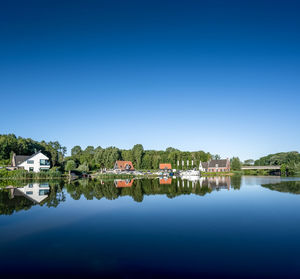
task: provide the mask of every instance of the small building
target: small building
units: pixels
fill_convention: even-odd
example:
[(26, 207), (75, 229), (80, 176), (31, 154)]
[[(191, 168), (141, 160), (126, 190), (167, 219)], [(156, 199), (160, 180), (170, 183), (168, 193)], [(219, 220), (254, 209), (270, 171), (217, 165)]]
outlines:
[(131, 161), (116, 161), (114, 166), (114, 170), (121, 171), (134, 171), (134, 169), (133, 165)]
[(159, 184), (164, 185), (168, 185), (172, 184), (172, 178), (160, 178), (159, 180)]
[(230, 161), (227, 157), (227, 159), (215, 160), (211, 160), (207, 162), (200, 162), (199, 169), (200, 171), (205, 172), (229, 172), (230, 170)]
[(47, 171), (50, 169), (50, 162), (49, 158), (40, 151), (30, 156), (13, 154), (12, 161), (12, 167), (20, 169), (25, 169), (25, 170), (34, 172)]
[(159, 164), (159, 169), (163, 171), (171, 171), (172, 169), (172, 167), (170, 163), (163, 163)]

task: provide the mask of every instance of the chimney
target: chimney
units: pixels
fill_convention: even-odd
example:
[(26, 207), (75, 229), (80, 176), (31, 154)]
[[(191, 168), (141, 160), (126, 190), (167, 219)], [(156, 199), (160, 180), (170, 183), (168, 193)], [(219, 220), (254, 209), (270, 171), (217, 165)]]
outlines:
[(16, 166), (15, 162), (15, 158), (16, 154), (14, 152), (12, 155), (12, 166), (15, 167)]

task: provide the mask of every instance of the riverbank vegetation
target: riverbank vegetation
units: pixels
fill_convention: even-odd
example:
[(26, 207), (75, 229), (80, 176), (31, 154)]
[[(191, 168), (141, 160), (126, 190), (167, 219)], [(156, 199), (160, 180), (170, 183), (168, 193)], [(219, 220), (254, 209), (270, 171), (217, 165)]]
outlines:
[(299, 152), (295, 151), (291, 151), (293, 152), (283, 152), (274, 154), (270, 154), (266, 156), (260, 158), (254, 162), (255, 167), (256, 166), (281, 166), (281, 174), (284, 175), (295, 175), (299, 174), (300, 176), (300, 156)]
[(25, 170), (15, 170), (11, 171), (4, 169), (0, 169), (0, 179), (6, 179), (4, 180), (15, 179), (22, 179), (20, 180), (27, 179), (33, 179), (37, 180), (42, 179), (58, 179), (63, 177), (62, 173), (53, 168), (46, 172), (40, 172), (36, 173), (34, 172), (29, 172)]
[[(82, 179), (67, 183), (60, 181), (49, 181), (49, 188), (50, 186), (49, 196), (39, 204), (35, 204), (23, 196), (15, 196), (12, 200), (9, 189), (4, 189), (0, 190), (0, 215), (10, 215), (21, 210), (27, 210), (34, 206), (39, 206), (56, 207), (61, 203), (65, 202), (67, 192), (73, 200), (78, 200), (84, 197), (85, 199), (90, 200), (95, 199), (99, 200), (103, 198), (110, 200), (114, 200), (122, 197), (129, 196), (136, 202), (142, 202), (145, 196), (156, 195), (164, 195), (169, 198), (174, 198), (178, 196), (194, 194), (200, 196), (204, 196), (215, 190), (218, 191), (219, 189), (228, 187), (226, 183), (222, 186), (218, 185), (212, 181), (210, 183), (208, 179), (201, 184), (201, 186), (199, 181), (195, 183), (187, 181), (173, 179), (170, 184), (160, 184), (160, 179), (133, 179), (131, 187), (116, 187), (115, 180), (102, 180), (96, 179), (94, 180)], [(232, 189), (239, 190), (241, 186), (241, 177), (235, 177), (231, 183)], [(22, 186), (27, 185), (24, 181)], [(228, 183), (230, 184), (230, 179)]]
[[(179, 169), (188, 169), (194, 167), (198, 167), (201, 160), (204, 162), (212, 158), (212, 154), (202, 151), (195, 151), (193, 152), (183, 151), (170, 147), (165, 150), (155, 151), (157, 150), (145, 150), (141, 144), (137, 144), (131, 149), (126, 150), (124, 149), (119, 149), (116, 147), (110, 147), (106, 148), (89, 146), (84, 150), (79, 146), (72, 147), (71, 156), (66, 160), (73, 160), (76, 164), (78, 168), (82, 168), (85, 170), (93, 170), (103, 168), (112, 169), (116, 160), (132, 161), (135, 168), (138, 169), (145, 169), (149, 170), (158, 169), (160, 163), (171, 163), (173, 168), (178, 168), (177, 163), (179, 160), (180, 164)], [(184, 166), (182, 166), (182, 161), (184, 161)], [(187, 161), (189, 161), (189, 165), (187, 167)]]
[[(13, 134), (0, 135), (0, 167), (10, 166), (12, 154), (15, 153), (19, 155), (31, 155), (39, 150), (49, 157), (51, 164), (51, 171), (47, 174), (43, 173), (37, 174), (18, 171), (9, 173), (3, 170), (0, 171), (0, 177), (8, 178), (48, 178), (64, 176), (65, 172), (77, 171), (84, 173), (94, 173), (102, 169), (112, 169), (116, 160), (132, 161), (136, 170), (158, 170), (160, 163), (171, 163), (173, 168), (179, 170), (185, 170), (199, 167), (200, 161), (205, 162), (211, 159), (220, 159), (220, 155), (212, 155), (211, 153), (202, 151), (183, 151), (170, 147), (165, 150), (145, 150), (141, 144), (134, 145), (132, 149), (120, 149), (116, 147), (108, 147), (106, 148), (89, 146), (84, 149), (77, 145), (72, 148), (70, 157), (66, 157), (66, 148), (56, 141), (44, 142), (46, 141), (38, 141), (28, 138), (17, 137)], [(300, 175), (300, 154), (295, 151), (291, 152), (285, 152), (267, 155), (255, 161), (250, 159), (242, 163), (238, 157), (231, 158), (231, 170), (235, 173), (247, 175), (266, 175), (270, 172), (253, 170), (241, 171), (241, 166), (253, 165), (257, 166), (276, 165), (281, 165), (281, 175)], [(217, 175), (214, 173), (204, 173), (204, 175)]]

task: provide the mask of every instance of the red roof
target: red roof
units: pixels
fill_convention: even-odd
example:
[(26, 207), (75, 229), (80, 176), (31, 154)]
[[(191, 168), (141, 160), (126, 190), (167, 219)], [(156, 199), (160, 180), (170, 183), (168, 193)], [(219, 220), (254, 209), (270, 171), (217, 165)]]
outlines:
[(171, 184), (172, 182), (172, 178), (160, 178), (159, 183), (162, 184)]
[(132, 180), (117, 180), (116, 183), (116, 187), (131, 187), (133, 183), (134, 179), (130, 179)]
[(124, 170), (122, 171), (129, 170), (134, 170), (134, 169), (133, 165), (131, 161), (116, 161), (115, 165), (115, 169)]
[(170, 170), (172, 169), (171, 164), (167, 163), (163, 163), (159, 165), (159, 169), (163, 170), (167, 170), (165, 169)]

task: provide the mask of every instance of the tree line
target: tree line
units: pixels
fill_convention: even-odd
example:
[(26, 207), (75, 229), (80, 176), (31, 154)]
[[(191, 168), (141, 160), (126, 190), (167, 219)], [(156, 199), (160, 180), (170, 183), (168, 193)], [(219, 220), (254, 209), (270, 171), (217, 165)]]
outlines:
[[(214, 187), (209, 187), (208, 182), (203, 183), (202, 188), (198, 181), (193, 187), (192, 182), (185, 181), (185, 182), (173, 179), (171, 184), (160, 184), (158, 179), (142, 179), (134, 180), (132, 187), (119, 188), (115, 185), (114, 180), (103, 181), (101, 180), (79, 180), (66, 184), (61, 181), (49, 181), (50, 190), (49, 195), (46, 199), (39, 204), (39, 206), (56, 207), (61, 203), (66, 201), (67, 193), (68, 193), (71, 199), (78, 200), (83, 197), (88, 200), (106, 198), (104, 199), (114, 200), (124, 196), (131, 196), (135, 202), (142, 202), (145, 196), (156, 195), (164, 195), (171, 199), (181, 195), (187, 195), (194, 194), (199, 196), (203, 196), (210, 193), (215, 190), (219, 190)], [(36, 205), (26, 198), (22, 196), (15, 196), (12, 200), (9, 190), (5, 189), (0, 192), (0, 215), (10, 215), (18, 211), (27, 210)], [(241, 177), (237, 176), (231, 178), (231, 187), (235, 190), (239, 190), (241, 186)], [(27, 182), (22, 182), (23, 184), (17, 186), (25, 186)]]
[(39, 142), (29, 138), (16, 137), (14, 134), (9, 134), (5, 135), (0, 133), (0, 162), (3, 164), (10, 164), (13, 153), (20, 155), (31, 155), (36, 152), (40, 151), (45, 154), (49, 158), (51, 162), (51, 166), (60, 166), (63, 164), (65, 155), (67, 150), (66, 147), (62, 146), (58, 141), (52, 141), (48, 142), (42, 141)]
[[(136, 169), (158, 169), (160, 163), (171, 163), (173, 168), (185, 169), (193, 167), (198, 167), (200, 162), (201, 161), (206, 162), (213, 157), (210, 153), (202, 151), (195, 151), (193, 152), (183, 151), (170, 147), (165, 150), (158, 151), (154, 150), (145, 150), (141, 144), (135, 144), (132, 149), (120, 149), (116, 147), (108, 147), (106, 148), (89, 146), (83, 150), (80, 146), (74, 146), (71, 151), (71, 156), (65, 159), (74, 162), (79, 169), (85, 171), (103, 168), (113, 168), (114, 164), (117, 160), (131, 161)], [(180, 163), (179, 167), (177, 164), (178, 160)], [(182, 166), (182, 161), (184, 161), (184, 166)], [(187, 167), (187, 160), (189, 164)]]
[(300, 156), (299, 152), (295, 151), (291, 151), (293, 152), (284, 152), (272, 154), (262, 157), (257, 160), (253, 163), (257, 166), (264, 166), (269, 165), (276, 166), (281, 166), (281, 170), (282, 174), (291, 175), (298, 173), (300, 173)]

